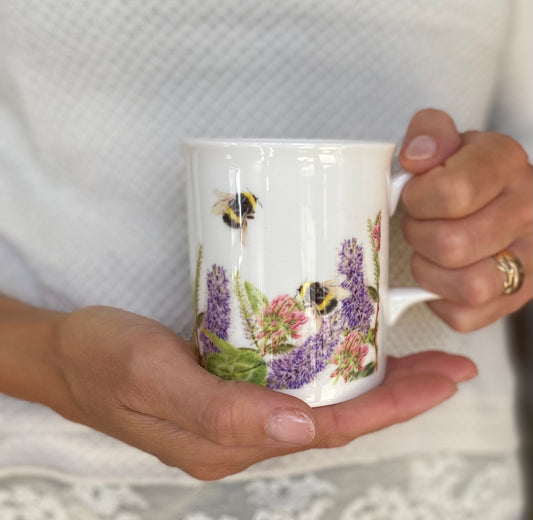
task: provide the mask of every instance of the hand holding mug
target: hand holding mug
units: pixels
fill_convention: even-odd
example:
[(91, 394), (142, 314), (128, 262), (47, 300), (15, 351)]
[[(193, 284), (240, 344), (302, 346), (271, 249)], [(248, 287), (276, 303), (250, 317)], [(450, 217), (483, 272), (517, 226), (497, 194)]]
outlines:
[[(498, 133), (470, 131), (460, 134), (449, 116), (442, 111), (427, 109), (416, 114), (408, 128), (400, 156), (400, 161), (405, 169), (416, 174), (404, 189), (403, 198), (407, 213), (403, 223), (403, 232), (413, 249), (412, 270), (415, 279), (420, 286), (441, 295), (442, 299), (429, 304), (433, 311), (456, 330), (465, 332), (486, 326), (523, 306), (533, 295), (532, 271), (533, 267), (533, 169), (523, 148), (510, 137)], [(501, 263), (498, 254), (503, 251), (508, 262)], [(504, 292), (504, 285), (509, 282), (510, 290)]]
[(193, 345), (155, 321), (117, 309), (106, 307), (89, 307), (64, 315), (54, 313), (53, 343), (47, 354), (47, 374), (51, 374), (45, 386), (32, 389), (33, 394), (23, 397), (47, 404), (66, 417), (117, 438), (157, 457), (166, 464), (180, 468), (194, 477), (205, 480), (218, 479), (240, 471), (262, 460), (316, 447), (341, 446), (359, 436), (408, 419), (436, 405), (455, 393), (457, 383), (475, 375), (475, 366), (464, 357), (435, 352), (417, 354), (400, 359), (389, 359), (386, 376), (382, 385), (359, 398), (336, 405), (312, 408), (299, 399), (251, 383), (221, 380), (198, 365)]

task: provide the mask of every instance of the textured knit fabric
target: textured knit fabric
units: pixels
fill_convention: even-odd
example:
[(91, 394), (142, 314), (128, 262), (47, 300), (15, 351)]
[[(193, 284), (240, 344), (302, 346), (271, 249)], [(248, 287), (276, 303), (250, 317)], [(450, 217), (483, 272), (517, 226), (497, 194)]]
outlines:
[[(415, 2), (409, 0), (315, 1), (148, 1), (0, 0), (0, 291), (26, 302), (66, 311), (90, 304), (108, 304), (155, 318), (184, 336), (190, 335), (192, 314), (187, 250), (183, 168), (179, 142), (186, 136), (220, 136), (391, 140), (399, 143), (414, 111), (430, 105), (450, 112), (460, 130), (495, 128), (515, 135), (533, 151), (531, 77), (515, 73), (531, 65), (527, 54), (506, 54), (524, 46), (514, 38), (527, 16), (516, 12), (521, 2), (458, 0)], [(390, 337), (390, 349), (395, 355), (435, 348), (471, 355), (479, 365), (480, 377), (466, 384), (452, 400), (416, 420), (361, 439), (342, 449), (311, 452), (257, 465), (235, 479), (390, 459), (408, 454), (448, 450), (479, 454), (512, 452), (517, 447), (512, 414), (513, 381), (506, 355), (503, 322), (469, 335), (456, 334), (421, 305), (406, 313)], [(167, 468), (152, 457), (77, 424), (67, 422), (44, 407), (0, 396), (0, 465), (5, 472), (32, 466), (77, 475), (145, 481), (152, 479), (187, 481), (178, 469)], [(396, 285), (412, 283), (409, 273), (410, 251), (402, 237), (397, 216), (392, 223), (391, 281)]]

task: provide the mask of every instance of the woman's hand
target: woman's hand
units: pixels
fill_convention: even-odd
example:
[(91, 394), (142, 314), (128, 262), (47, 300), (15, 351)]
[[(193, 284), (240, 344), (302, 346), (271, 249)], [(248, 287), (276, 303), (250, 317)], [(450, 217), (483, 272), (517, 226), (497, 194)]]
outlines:
[[(407, 214), (403, 222), (403, 230), (406, 238), (414, 250), (411, 267), (414, 278), (420, 286), (441, 295), (442, 299), (428, 304), (437, 315), (457, 331), (470, 331), (485, 326), (523, 306), (533, 295), (533, 172), (526, 153), (516, 141), (502, 134), (471, 131), (460, 134), (449, 116), (439, 110), (426, 109), (416, 114), (409, 125), (400, 155), (400, 162), (406, 170), (415, 174), (404, 189), (403, 198)], [(503, 287), (507, 276), (499, 270), (493, 255), (505, 249), (510, 250), (521, 262), (525, 276), (523, 285), (515, 294), (503, 295)]]
[(221, 380), (199, 366), (192, 345), (155, 321), (120, 310), (106, 307), (89, 307), (64, 316), (57, 329), (54, 359), (61, 375), (61, 386), (68, 389), (58, 410), (70, 419), (87, 425), (155, 455), (166, 464), (178, 467), (200, 479), (217, 479), (240, 471), (260, 460), (310, 448), (340, 446), (362, 435), (408, 419), (438, 404), (455, 393), (457, 383), (473, 377), (477, 372), (473, 363), (463, 357), (434, 352), (421, 353), (401, 359), (389, 359), (387, 376), (383, 385), (358, 398), (336, 405), (313, 409), (297, 398), (248, 383)]

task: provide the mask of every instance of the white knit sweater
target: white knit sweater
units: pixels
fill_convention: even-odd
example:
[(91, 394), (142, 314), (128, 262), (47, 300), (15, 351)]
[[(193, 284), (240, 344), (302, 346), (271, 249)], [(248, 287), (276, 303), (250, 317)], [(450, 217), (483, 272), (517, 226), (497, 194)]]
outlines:
[[(373, 0), (187, 1), (130, 1), (0, 0), (0, 291), (37, 305), (66, 310), (90, 304), (112, 305), (153, 317), (182, 334), (190, 334), (191, 316), (182, 162), (179, 145), (184, 136), (222, 136), (374, 139), (400, 141), (414, 111), (429, 106), (449, 111), (461, 130), (492, 127), (514, 135), (533, 151), (533, 51), (530, 1), (436, 0), (432, 2)], [(361, 439), (342, 449), (301, 454), (256, 466), (235, 479), (269, 472), (364, 462), (411, 453), (453, 449), (476, 453), (504, 452), (517, 446), (512, 414), (512, 376), (505, 352), (505, 336), (502, 323), (470, 335), (455, 334), (421, 305), (407, 313), (391, 335), (390, 350), (397, 355), (436, 347), (473, 356), (481, 373), (448, 402), (416, 420)], [(0, 468), (46, 468), (71, 474), (134, 479), (186, 479), (178, 470), (167, 468), (152, 457), (84, 427), (66, 421), (44, 407), (0, 396)], [(394, 219), (390, 278), (394, 285), (412, 283), (408, 268), (410, 252)]]

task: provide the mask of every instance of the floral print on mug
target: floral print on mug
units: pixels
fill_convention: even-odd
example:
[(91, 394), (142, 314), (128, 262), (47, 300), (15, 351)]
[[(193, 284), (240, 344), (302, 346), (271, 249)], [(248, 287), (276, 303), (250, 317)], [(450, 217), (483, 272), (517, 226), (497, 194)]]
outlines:
[[(274, 389), (297, 389), (313, 382), (329, 365), (334, 385), (340, 381), (347, 383), (373, 374), (377, 368), (377, 335), (380, 306), (379, 293), (381, 229), (381, 211), (377, 216), (367, 222), (374, 274), (374, 284), (368, 284), (365, 278), (363, 245), (354, 237), (343, 241), (337, 253), (337, 271), (330, 281), (308, 281), (298, 283), (285, 294), (277, 295), (271, 300), (250, 282), (242, 280), (239, 271), (231, 278), (222, 266), (213, 264), (206, 274), (207, 300), (204, 311), (199, 309), (198, 295), (202, 268), (202, 247), (200, 247), (197, 262), (195, 289), (196, 320), (194, 337), (201, 363), (206, 369), (222, 378), (253, 382)], [(231, 298), (236, 300), (241, 324), (248, 342), (246, 346), (236, 346), (229, 342)], [(372, 349), (376, 355), (368, 356)]]

